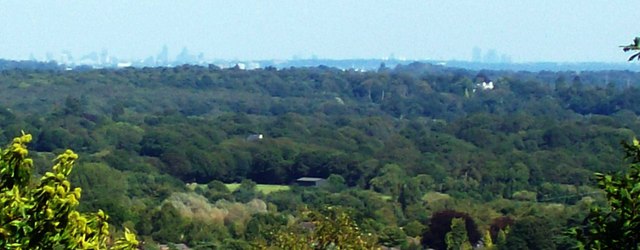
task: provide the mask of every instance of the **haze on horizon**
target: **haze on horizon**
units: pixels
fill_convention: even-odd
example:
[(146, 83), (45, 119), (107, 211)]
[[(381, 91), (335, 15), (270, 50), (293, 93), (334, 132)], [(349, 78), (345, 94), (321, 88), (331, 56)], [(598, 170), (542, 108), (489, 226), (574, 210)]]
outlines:
[(47, 53), (59, 54), (66, 50), (77, 57), (93, 52), (106, 51), (121, 58), (140, 59), (156, 55), (166, 45), (172, 58), (185, 47), (192, 53), (203, 53), (206, 59), (228, 59), (251, 60), (300, 58), (353, 59), (386, 58), (392, 56), (414, 60), (471, 60), (473, 48), (479, 48), (484, 52), (494, 49), (497, 53), (508, 55), (513, 62), (624, 62), (629, 55), (621, 52), (619, 45), (629, 44), (634, 37), (640, 35), (640, 28), (637, 24), (640, 1), (626, 0), (616, 1), (540, 0), (509, 1), (505, 0), (417, 1), (351, 1), (329, 0), (317, 1), (295, 0), (269, 1), (170, 1), (166, 0), (150, 1), (23, 1), (12, 0), (0, 2), (0, 58), (20, 60), (29, 59), (31, 55), (38, 59), (44, 59)]

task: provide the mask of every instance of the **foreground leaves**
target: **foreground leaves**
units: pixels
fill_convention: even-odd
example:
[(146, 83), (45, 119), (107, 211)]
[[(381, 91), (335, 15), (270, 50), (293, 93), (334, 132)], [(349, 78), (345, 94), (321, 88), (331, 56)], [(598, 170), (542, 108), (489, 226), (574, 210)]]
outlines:
[(135, 235), (126, 230), (124, 239), (117, 239), (114, 244), (110, 244), (108, 217), (102, 210), (91, 214), (83, 214), (76, 211), (81, 195), (81, 188), (72, 188), (70, 183), (67, 179), (73, 168), (74, 162), (78, 159), (78, 155), (69, 150), (58, 156), (52, 171), (45, 173), (38, 183), (31, 183), (31, 173), (33, 162), (28, 156), (27, 144), (33, 139), (30, 134), (25, 134), (14, 139), (9, 147), (1, 151), (0, 166), (0, 249), (105, 249), (109, 247), (113, 249), (135, 249), (138, 244)]
[[(632, 44), (624, 46), (619, 46), (622, 47), (624, 52), (626, 52), (632, 50), (640, 50), (640, 37), (636, 37), (633, 42)], [(636, 53), (629, 58), (628, 61), (632, 61), (632, 60), (636, 59), (640, 60), (640, 53)]]
[(378, 249), (375, 239), (371, 234), (364, 234), (354, 221), (350, 217), (348, 213), (342, 209), (334, 207), (328, 207), (325, 211), (319, 212), (305, 212), (305, 218), (301, 221), (287, 228), (275, 233), (271, 247), (263, 247), (263, 249), (287, 249), (304, 250), (327, 249), (337, 250), (340, 249), (352, 249), (356, 250), (373, 249)]
[(598, 187), (604, 191), (608, 200), (609, 207), (605, 208), (593, 207), (586, 219), (584, 228), (575, 228), (573, 232), (582, 245), (581, 247), (588, 249), (640, 249), (640, 207), (640, 142), (635, 139), (632, 144), (623, 143), (627, 158), (631, 159), (631, 164), (627, 172), (615, 175), (596, 174), (596, 179), (598, 183)]

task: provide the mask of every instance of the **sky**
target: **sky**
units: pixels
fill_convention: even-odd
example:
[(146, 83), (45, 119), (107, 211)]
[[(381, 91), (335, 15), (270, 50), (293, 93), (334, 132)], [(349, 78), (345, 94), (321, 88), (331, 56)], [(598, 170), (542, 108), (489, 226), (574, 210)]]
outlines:
[(344, 59), (373, 59), (392, 58), (414, 60), (471, 60), (473, 47), (486, 52), (493, 49), (499, 54), (508, 55), (513, 62), (624, 62), (630, 54), (624, 54), (618, 46), (629, 44), (635, 36), (640, 36), (640, 1), (636, 0), (425, 0), (418, 1), (358, 0), (267, 0), (241, 1), (147, 0), (125, 1), (121, 0), (99, 1), (32, 1), (2, 0), (0, 4), (0, 58), (22, 60), (34, 57), (43, 60), (48, 52), (56, 56), (66, 50), (77, 58), (88, 53), (106, 51), (120, 58), (139, 59), (157, 55), (165, 44), (173, 58), (185, 47), (193, 54), (202, 53), (207, 60), (253, 60), (303, 58)]

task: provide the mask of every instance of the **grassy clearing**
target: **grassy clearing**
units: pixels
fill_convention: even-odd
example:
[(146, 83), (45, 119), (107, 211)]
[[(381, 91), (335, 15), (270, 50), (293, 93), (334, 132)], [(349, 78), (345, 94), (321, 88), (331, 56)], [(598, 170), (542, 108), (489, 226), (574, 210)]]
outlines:
[(426, 201), (429, 203), (433, 203), (437, 201), (450, 199), (451, 197), (447, 194), (442, 193), (438, 192), (430, 191), (432, 192), (427, 192), (422, 198), (422, 200)]
[[(273, 192), (282, 191), (287, 191), (291, 188), (287, 185), (281, 185), (261, 184), (257, 184), (256, 186), (256, 190), (265, 194), (268, 194)], [(225, 184), (228, 189), (232, 192), (239, 188), (240, 184), (241, 183), (231, 183), (229, 184)]]
[(388, 201), (392, 200), (392, 196), (389, 195), (379, 194), (379, 196), (382, 200), (387, 201)]

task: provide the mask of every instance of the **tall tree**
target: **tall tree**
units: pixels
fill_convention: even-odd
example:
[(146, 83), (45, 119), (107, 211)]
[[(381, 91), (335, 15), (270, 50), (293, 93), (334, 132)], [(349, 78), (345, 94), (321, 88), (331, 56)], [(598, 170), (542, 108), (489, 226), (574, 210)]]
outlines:
[(469, 242), (465, 226), (465, 222), (464, 218), (453, 218), (451, 222), (451, 231), (445, 235), (445, 239), (447, 246), (447, 250), (470, 250), (473, 248)]

